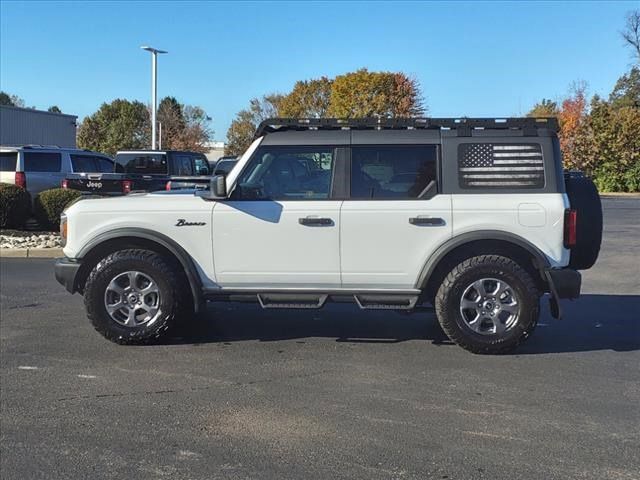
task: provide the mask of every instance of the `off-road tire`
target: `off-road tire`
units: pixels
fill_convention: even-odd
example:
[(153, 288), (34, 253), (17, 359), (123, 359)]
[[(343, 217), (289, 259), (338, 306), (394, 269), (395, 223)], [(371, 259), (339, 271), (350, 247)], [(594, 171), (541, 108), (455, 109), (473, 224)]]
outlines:
[[(145, 344), (158, 342), (178, 322), (188, 320), (193, 311), (192, 301), (181, 279), (181, 273), (174, 262), (153, 251), (138, 249), (129, 249), (114, 252), (103, 259), (92, 269), (85, 286), (84, 300), (88, 318), (96, 330), (106, 338), (118, 344)], [(111, 318), (105, 307), (105, 291), (111, 280), (120, 273), (135, 270), (148, 275), (156, 282), (161, 293), (160, 300), (160, 316), (150, 325), (144, 324), (133, 327), (121, 325)]]
[[(441, 327), (451, 340), (468, 351), (481, 354), (501, 354), (510, 352), (530, 336), (538, 321), (540, 293), (528, 272), (511, 259), (496, 255), (483, 255), (466, 259), (450, 271), (439, 288), (435, 300), (435, 309)], [(500, 334), (481, 334), (474, 331), (467, 325), (460, 310), (460, 304), (465, 288), (475, 281), (487, 277), (505, 281), (513, 288), (521, 306), (516, 323), (511, 328)]]

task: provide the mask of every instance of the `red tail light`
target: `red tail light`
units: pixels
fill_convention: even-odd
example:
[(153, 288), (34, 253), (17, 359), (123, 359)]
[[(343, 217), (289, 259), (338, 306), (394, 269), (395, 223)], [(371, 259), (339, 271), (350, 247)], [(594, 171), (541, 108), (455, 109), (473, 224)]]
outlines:
[(166, 191), (170, 191), (171, 189), (171, 181), (168, 181), (166, 184), (165, 189)]
[(66, 189), (68, 188), (68, 183), (67, 179), (63, 179), (61, 182), (61, 188)]
[(26, 176), (24, 172), (16, 172), (15, 175), (15, 185), (16, 185), (25, 189), (27, 188), (26, 183)]
[(567, 249), (575, 246), (577, 242), (577, 210), (571, 209), (565, 210), (564, 227), (564, 245)]
[(131, 192), (132, 182), (129, 180), (123, 180), (122, 183), (122, 191), (125, 195), (126, 194)]

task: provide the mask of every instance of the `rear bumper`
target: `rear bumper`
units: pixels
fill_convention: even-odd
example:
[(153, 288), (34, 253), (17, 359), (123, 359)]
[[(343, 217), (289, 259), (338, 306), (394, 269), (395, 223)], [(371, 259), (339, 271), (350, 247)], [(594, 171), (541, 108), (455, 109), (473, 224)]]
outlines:
[(56, 259), (54, 269), (55, 277), (58, 282), (66, 288), (70, 293), (74, 293), (77, 291), (76, 286), (76, 279), (77, 273), (81, 265), (78, 261), (64, 257)]
[(562, 269), (547, 269), (548, 277), (553, 282), (558, 298), (574, 299), (579, 297), (581, 288), (581, 275), (578, 271), (567, 268)]

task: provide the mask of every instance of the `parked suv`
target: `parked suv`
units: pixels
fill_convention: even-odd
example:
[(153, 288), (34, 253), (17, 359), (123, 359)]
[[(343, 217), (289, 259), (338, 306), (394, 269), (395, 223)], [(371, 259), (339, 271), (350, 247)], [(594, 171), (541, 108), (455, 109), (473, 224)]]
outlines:
[(151, 191), (187, 188), (193, 188), (198, 185), (208, 185), (210, 181), (210, 168), (205, 155), (197, 152), (167, 150), (163, 151), (151, 150), (130, 150), (117, 152), (112, 169), (108, 172), (97, 174), (71, 174), (67, 176), (63, 184), (64, 188), (68, 188), (99, 195), (119, 195), (128, 193), (132, 191)]
[(114, 161), (106, 155), (86, 150), (55, 147), (33, 146), (0, 146), (0, 182), (16, 184), (26, 189), (33, 197), (41, 191), (62, 186), (61, 182), (68, 174), (76, 172), (85, 172), (96, 173), (113, 171)]
[(538, 321), (540, 296), (548, 292), (554, 317), (561, 316), (560, 299), (579, 297), (581, 277), (577, 270), (591, 268), (598, 255), (602, 232), (602, 214), (598, 192), (590, 180), (578, 174), (563, 174), (556, 119), (420, 119), (293, 120), (270, 119), (259, 126), (254, 142), (227, 176), (215, 176), (208, 191), (185, 194), (169, 192), (76, 202), (61, 216), (65, 258), (56, 261), (56, 279), (70, 291), (83, 293), (89, 320), (104, 337), (122, 344), (152, 342), (202, 308), (205, 301), (256, 301), (264, 308), (319, 309), (329, 301), (354, 302), (361, 309), (411, 310), (424, 302), (432, 303), (442, 328), (454, 342), (475, 353), (500, 353), (512, 350), (530, 335)]

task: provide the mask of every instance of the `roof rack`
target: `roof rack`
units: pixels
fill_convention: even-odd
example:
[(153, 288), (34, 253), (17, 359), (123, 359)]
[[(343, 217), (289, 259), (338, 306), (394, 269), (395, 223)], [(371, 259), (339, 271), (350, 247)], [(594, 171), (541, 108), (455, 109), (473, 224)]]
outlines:
[(426, 117), (416, 118), (371, 118), (272, 118), (262, 121), (256, 130), (255, 138), (274, 132), (304, 130), (328, 130), (349, 129), (392, 130), (415, 129), (458, 130), (462, 136), (471, 135), (470, 131), (476, 129), (525, 130), (525, 134), (537, 134), (537, 129), (547, 129), (556, 132), (560, 129), (556, 117), (537, 118), (527, 117), (497, 118), (430, 118)]

